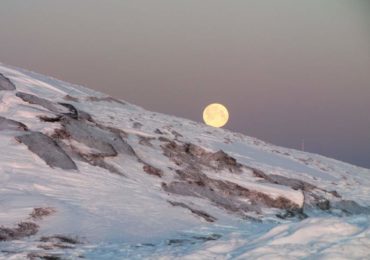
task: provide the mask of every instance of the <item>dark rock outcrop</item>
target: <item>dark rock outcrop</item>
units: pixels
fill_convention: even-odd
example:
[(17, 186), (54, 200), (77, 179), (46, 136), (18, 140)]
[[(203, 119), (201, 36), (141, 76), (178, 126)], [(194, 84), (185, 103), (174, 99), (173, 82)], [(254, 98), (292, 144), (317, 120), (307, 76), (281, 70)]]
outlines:
[(120, 171), (114, 166), (110, 164), (103, 159), (106, 157), (93, 154), (89, 154), (79, 153), (79, 155), (82, 159), (84, 161), (88, 163), (93, 166), (95, 166), (108, 170), (109, 172), (117, 174), (122, 176), (126, 176), (125, 174)]
[(247, 218), (251, 219), (250, 214), (251, 212), (258, 214), (262, 213), (262, 208), (273, 208), (286, 211), (297, 212), (302, 211), (299, 205), (284, 197), (273, 198), (267, 194), (259, 191), (246, 188), (230, 181), (214, 179), (209, 177), (203, 173), (204, 170), (211, 171), (219, 171), (226, 170), (232, 173), (240, 174), (244, 166), (237, 162), (236, 159), (230, 156), (221, 150), (216, 152), (207, 151), (201, 147), (190, 143), (182, 143), (171, 141), (161, 146), (165, 155), (178, 166), (182, 168), (181, 170), (176, 170), (177, 176), (177, 180), (169, 183), (163, 183), (162, 188), (167, 192), (185, 196), (192, 196), (207, 199), (216, 205), (228, 211), (239, 214)]
[(143, 169), (147, 174), (159, 177), (162, 177), (163, 174), (161, 170), (155, 167), (148, 164), (144, 163)]
[(70, 169), (76, 170), (77, 168), (76, 164), (73, 161), (65, 152), (54, 140), (47, 136), (39, 132), (29, 132), (29, 133), (16, 137), (16, 140), (26, 145), (28, 149), (37, 155), (43, 160), (51, 167), (56, 167), (61, 168), (67, 170), (72, 170)]
[(63, 254), (54, 254), (42, 252), (32, 252), (28, 254), (27, 255), (27, 259), (32, 260), (63, 260), (62, 255)]
[(20, 122), (2, 117), (0, 115), (0, 131), (8, 130), (19, 131), (28, 131), (28, 130), (27, 126)]
[(139, 140), (139, 144), (151, 147), (153, 147), (153, 144), (150, 142), (156, 139), (154, 137), (150, 137), (138, 135)]
[(109, 96), (105, 97), (101, 97), (89, 96), (91, 97), (87, 97), (86, 100), (93, 102), (114, 102), (122, 105), (126, 105), (126, 103), (120, 100)]
[(55, 235), (53, 236), (45, 236), (40, 238), (40, 241), (43, 242), (63, 243), (74, 245), (78, 244), (82, 244), (82, 242), (77, 238), (67, 236), (63, 235)]
[(254, 168), (248, 167), (246, 167), (252, 171), (255, 177), (261, 178), (270, 183), (282, 185), (290, 187), (295, 190), (310, 191), (317, 188), (316, 186), (309, 183), (297, 179), (285, 177), (285, 176), (271, 174), (267, 174), (260, 170)]
[[(17, 91), (16, 96), (28, 103), (41, 106), (55, 115), (53, 116), (39, 116), (39, 119), (44, 122), (54, 123), (57, 122), (61, 124), (62, 128), (56, 130), (50, 137), (39, 135), (17, 137), (18, 141), (25, 143), (28, 147), (48, 164), (52, 167), (59, 167), (65, 169), (78, 169), (71, 158), (79, 159), (92, 165), (97, 166), (118, 174), (123, 175), (118, 169), (105, 161), (105, 157), (116, 157), (119, 153), (137, 157), (131, 146), (121, 137), (125, 135), (124, 131), (110, 127), (106, 127), (94, 121), (90, 114), (78, 109), (73, 105), (68, 103), (58, 103), (30, 94)], [(63, 142), (62, 139), (74, 140), (85, 145), (91, 149), (81, 151), (78, 146), (74, 146)], [(45, 147), (36, 143), (35, 139), (42, 139), (42, 142), (49, 144)], [(44, 152), (45, 149), (52, 153)], [(59, 161), (55, 158), (62, 158)], [(102, 100), (93, 100), (97, 102)], [(76, 102), (76, 99), (71, 100)]]
[(184, 143), (184, 144), (173, 141), (171, 141), (164, 145), (161, 146), (165, 155), (176, 164), (180, 166), (192, 165), (196, 165), (210, 168), (217, 171), (226, 170), (233, 173), (237, 173), (241, 172), (242, 165), (238, 163), (235, 159), (227, 154), (222, 150), (215, 152), (211, 152), (207, 151), (201, 147), (191, 143)]
[(115, 156), (120, 153), (131, 155), (135, 154), (133, 150), (130, 145), (125, 142), (120, 135), (111, 131), (107, 129), (103, 129), (95, 124), (89, 124), (85, 122), (80, 120), (76, 120), (65, 116), (62, 120), (62, 125), (64, 129), (72, 139), (82, 143), (91, 148), (96, 150), (98, 155), (107, 156)]
[[(124, 176), (126, 175), (120, 171), (114, 166), (105, 161), (105, 157), (114, 157), (119, 154), (123, 154), (137, 158), (136, 154), (132, 147), (121, 137), (127, 134), (118, 129), (102, 125), (94, 121), (89, 114), (76, 109), (79, 117), (76, 119), (67, 115), (62, 115), (58, 121), (61, 123), (62, 128), (54, 130), (56, 131), (50, 136), (54, 141), (58, 143), (61, 148), (72, 158), (86, 162), (91, 165), (100, 167), (117, 174)], [(68, 144), (68, 140), (74, 140), (88, 147), (89, 149), (81, 150), (78, 145)], [(67, 140), (67, 143), (66, 143), (61, 140)], [(80, 118), (82, 114), (84, 118)]]
[(39, 228), (40, 227), (36, 224), (32, 222), (21, 222), (14, 228), (12, 228), (0, 227), (0, 241), (4, 241), (15, 240), (34, 235), (38, 232)]
[(49, 216), (55, 213), (57, 211), (53, 208), (49, 207), (37, 207), (39, 208), (34, 208), (30, 215), (30, 218), (34, 220), (41, 220), (45, 217)]
[(316, 206), (320, 209), (326, 211), (324, 210), (329, 210), (331, 208), (330, 201), (328, 199), (322, 198), (320, 199), (316, 202)]
[(3, 90), (9, 90), (11, 91), (16, 89), (16, 88), (13, 82), (11, 82), (11, 80), (3, 75), (3, 74), (0, 73), (0, 91)]
[(60, 116), (51, 117), (45, 116), (38, 116), (39, 119), (44, 122), (49, 122), (51, 123), (58, 122), (60, 121), (62, 117)]
[(66, 103), (58, 103), (58, 104), (63, 106), (67, 108), (70, 111), (67, 113), (63, 113), (63, 114), (75, 119), (77, 119), (79, 115), (78, 111), (73, 105)]
[(216, 218), (201, 210), (197, 209), (194, 208), (189, 206), (184, 203), (179, 202), (169, 201), (170, 204), (174, 206), (181, 207), (190, 210), (190, 212), (200, 217), (206, 221), (209, 222), (214, 222), (217, 220)]
[(276, 213), (276, 217), (280, 218), (281, 219), (288, 219), (295, 218), (299, 220), (302, 220), (307, 218), (308, 216), (304, 213), (302, 209), (294, 210), (289, 210), (289, 209), (284, 212), (285, 213), (277, 214)]
[[(338, 192), (334, 191), (328, 191), (305, 181), (300, 180), (293, 178), (289, 178), (284, 176), (272, 174), (267, 174), (260, 170), (250, 167), (246, 167), (252, 171), (254, 176), (258, 178), (261, 178), (263, 182), (266, 182), (286, 186), (290, 187), (295, 190), (301, 190), (304, 195), (304, 209), (308, 211), (312, 209), (318, 209), (324, 211), (329, 211), (332, 207), (331, 198), (335, 201), (341, 198)], [(291, 213), (287, 212), (284, 216), (280, 215), (277, 217), (285, 218), (285, 216), (289, 217)], [(337, 204), (341, 206), (341, 203)]]
[(197, 171), (182, 171), (178, 170), (177, 172), (180, 180), (165, 184), (167, 183), (162, 184), (162, 188), (167, 192), (185, 196), (190, 196), (208, 199), (216, 205), (228, 211), (242, 214), (243, 215), (253, 212), (259, 214), (261, 213), (261, 208), (266, 207), (279, 209), (296, 211), (301, 209), (298, 205), (288, 199), (283, 197), (273, 198), (261, 192), (255, 190), (251, 190), (232, 182), (214, 179), (210, 178), (206, 175)]
[(29, 103), (30, 104), (38, 105), (58, 115), (57, 119), (58, 118), (62, 115), (68, 116), (72, 118), (77, 119), (79, 115), (78, 110), (72, 105), (68, 103), (56, 103), (51, 101), (47, 99), (41, 98), (32, 94), (22, 92), (18, 92), (17, 91), (16, 96), (20, 98), (25, 102)]
[(68, 114), (70, 113), (69, 108), (63, 105), (57, 104), (59, 103), (54, 103), (46, 99), (35, 96), (35, 95), (22, 92), (18, 92), (17, 91), (16, 96), (20, 98), (25, 102), (26, 102), (30, 104), (38, 105), (50, 111), (51, 112), (59, 114)]
[(241, 164), (237, 163), (236, 159), (230, 156), (223, 151), (221, 149), (220, 151), (210, 154), (206, 160), (208, 160), (212, 163), (211, 164), (213, 163), (214, 165), (218, 170), (225, 169), (229, 170), (231, 172), (240, 172), (241, 166)]

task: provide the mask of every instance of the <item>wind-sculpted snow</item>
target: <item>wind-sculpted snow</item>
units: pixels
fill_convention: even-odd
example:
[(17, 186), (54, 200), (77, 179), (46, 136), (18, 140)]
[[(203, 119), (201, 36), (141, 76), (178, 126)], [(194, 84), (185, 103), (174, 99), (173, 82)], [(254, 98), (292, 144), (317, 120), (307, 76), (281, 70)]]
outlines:
[(320, 156), (275, 146), (256, 139), (222, 129), (216, 129), (187, 120), (151, 112), (97, 92), (30, 72), (6, 67), (0, 65), (0, 151), (0, 241), (0, 259), (136, 259), (140, 258), (233, 259), (313, 258), (370, 258), (370, 171)]

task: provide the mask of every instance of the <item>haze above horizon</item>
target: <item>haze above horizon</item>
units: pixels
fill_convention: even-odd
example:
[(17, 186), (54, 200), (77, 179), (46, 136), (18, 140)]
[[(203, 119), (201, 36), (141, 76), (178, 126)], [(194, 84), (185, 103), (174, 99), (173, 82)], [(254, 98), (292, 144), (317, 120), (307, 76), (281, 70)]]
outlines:
[(149, 1), (81, 0), (48, 1), (44, 0), (3, 0), (0, 4), (0, 62), (53, 76), (65, 81), (83, 85), (155, 111), (184, 117), (201, 122), (203, 107), (210, 103), (218, 102), (226, 105), (230, 113), (230, 120), (226, 128), (280, 145), (299, 149), (304, 138), (306, 151), (317, 153), (365, 167), (370, 168), (370, 18), (370, 2), (365, 0), (298, 1), (293, 0), (271, 1), (251, 1), (239, 0), (231, 1), (203, 0), (172, 1), (166, 0)]

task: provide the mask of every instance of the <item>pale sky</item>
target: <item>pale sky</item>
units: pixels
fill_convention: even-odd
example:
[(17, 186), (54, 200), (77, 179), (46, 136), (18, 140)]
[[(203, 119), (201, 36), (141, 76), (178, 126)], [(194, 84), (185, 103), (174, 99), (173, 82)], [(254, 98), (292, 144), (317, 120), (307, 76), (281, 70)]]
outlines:
[(226, 128), (287, 147), (300, 148), (303, 138), (308, 151), (318, 153), (370, 168), (370, 0), (222, 0), (127, 0), (78, 0), (0, 0), (0, 62), (53, 76), (66, 81), (87, 86), (152, 110), (201, 121), (203, 108), (209, 103), (218, 102), (226, 105), (230, 112), (230, 121)]

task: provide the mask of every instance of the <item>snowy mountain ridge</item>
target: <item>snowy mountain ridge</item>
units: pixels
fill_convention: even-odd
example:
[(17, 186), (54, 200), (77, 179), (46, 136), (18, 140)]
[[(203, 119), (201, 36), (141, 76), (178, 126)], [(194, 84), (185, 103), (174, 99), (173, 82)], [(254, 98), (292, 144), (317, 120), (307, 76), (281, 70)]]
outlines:
[(86, 88), (70, 84), (34, 73), (0, 64), (0, 217), (0, 259), (75, 259), (79, 257), (90, 259), (139, 259), (143, 258), (226, 259), (306, 258), (319, 259), (361, 259), (370, 257), (370, 170), (358, 167), (321, 156), (275, 146), (262, 141), (223, 129), (216, 129), (188, 120), (151, 112), (139, 107)]

